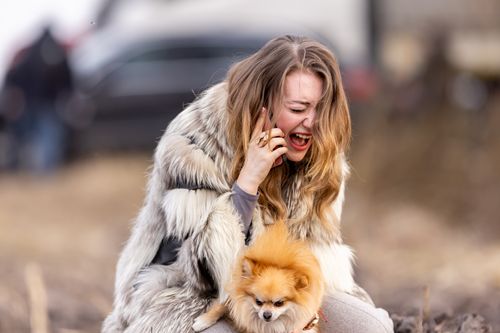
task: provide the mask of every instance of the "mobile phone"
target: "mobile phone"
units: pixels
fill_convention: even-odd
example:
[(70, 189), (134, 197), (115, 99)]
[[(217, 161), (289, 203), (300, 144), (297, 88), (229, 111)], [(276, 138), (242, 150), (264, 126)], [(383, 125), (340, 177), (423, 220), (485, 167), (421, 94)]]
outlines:
[[(273, 165), (274, 166), (278, 166), (285, 162), (286, 162), (287, 159), (285, 154), (279, 156), (275, 161)], [(278, 149), (279, 148), (284, 146), (282, 145), (277, 145), (274, 150)], [(278, 128), (276, 124), (275, 124), (273, 128)]]

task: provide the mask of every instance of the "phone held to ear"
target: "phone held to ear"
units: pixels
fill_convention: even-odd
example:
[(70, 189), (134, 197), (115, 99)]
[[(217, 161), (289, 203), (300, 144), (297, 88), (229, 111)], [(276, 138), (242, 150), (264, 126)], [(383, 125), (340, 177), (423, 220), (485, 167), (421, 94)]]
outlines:
[[(282, 155), (278, 157), (273, 164), (273, 167), (279, 166), (280, 165), (287, 160), (285, 155)], [(269, 126), (268, 128), (271, 127), (273, 116), (273, 114), (271, 110), (268, 114), (268, 119), (267, 119)], [(283, 146), (284, 145), (279, 145), (274, 148), (274, 150), (275, 150)], [(274, 128), (278, 128), (278, 127), (275, 123), (273, 127)]]
[[(286, 156), (287, 155), (283, 154), (276, 159), (273, 164), (273, 167), (281, 165), (282, 163), (286, 161)], [(279, 148), (284, 146), (282, 145), (277, 145), (274, 150), (278, 149)], [(277, 126), (275, 123), (274, 128), (277, 128)]]

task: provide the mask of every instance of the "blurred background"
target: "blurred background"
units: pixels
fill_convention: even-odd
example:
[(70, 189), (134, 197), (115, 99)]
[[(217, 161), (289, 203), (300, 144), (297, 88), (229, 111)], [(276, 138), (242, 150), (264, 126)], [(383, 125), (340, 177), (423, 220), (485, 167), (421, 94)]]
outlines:
[(486, 318), (500, 333), (500, 4), (495, 0), (420, 0), (324, 0), (295, 1), (199, 0), (20, 0), (3, 4), (0, 26), (0, 307), (0, 332), (99, 332), (101, 322), (111, 308), (115, 265), (120, 249), (128, 237), (132, 221), (141, 206), (154, 147), (169, 121), (203, 89), (223, 79), (229, 65), (260, 48), (270, 38), (285, 33), (308, 35), (328, 45), (338, 57), (350, 103), (353, 122), (353, 140), (350, 155), (352, 170), (344, 213), (344, 240), (357, 251), (356, 280), (370, 292), (377, 304), (396, 314), (415, 314), (427, 309), (431, 314), (477, 312)]

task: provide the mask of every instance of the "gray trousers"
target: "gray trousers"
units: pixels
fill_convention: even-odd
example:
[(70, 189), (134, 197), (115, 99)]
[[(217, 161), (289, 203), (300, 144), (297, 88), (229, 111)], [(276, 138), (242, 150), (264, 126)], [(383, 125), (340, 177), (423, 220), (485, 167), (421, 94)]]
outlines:
[[(320, 318), (320, 333), (393, 333), (393, 323), (388, 314), (384, 309), (378, 308), (364, 302), (353, 296), (343, 293), (338, 293), (334, 295), (326, 297), (321, 308), (325, 318)], [(202, 333), (238, 333), (228, 322), (222, 320), (206, 330)]]

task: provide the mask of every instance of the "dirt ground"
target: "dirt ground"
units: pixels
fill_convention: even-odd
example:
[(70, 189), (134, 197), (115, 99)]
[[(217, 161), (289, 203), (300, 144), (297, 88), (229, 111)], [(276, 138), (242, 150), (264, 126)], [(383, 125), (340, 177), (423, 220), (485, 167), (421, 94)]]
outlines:
[[(428, 150), (418, 150), (426, 144), (413, 145), (409, 138), (413, 127), (400, 132), (375, 131), (376, 125), (364, 124), (363, 134), (356, 133), (352, 157), (353, 174), (349, 183), (343, 221), (345, 242), (351, 245), (357, 253), (356, 276), (361, 285), (367, 289), (378, 305), (396, 313), (418, 313), (424, 306), (424, 288), (429, 287), (429, 308), (432, 313), (446, 312), (450, 313), (477, 312), (484, 316), (498, 331), (500, 326), (500, 257), (497, 168), (481, 166), (481, 178), (464, 171), (470, 168), (477, 171), (479, 166), (464, 162), (459, 165), (452, 163), (452, 170), (428, 166), (435, 161)], [(52, 176), (40, 178), (24, 174), (10, 175), (0, 173), (0, 332), (31, 332), (33, 327), (43, 326), (43, 312), (47, 309), (50, 332), (72, 333), (81, 332), (98, 332), (103, 318), (111, 310), (115, 263), (120, 250), (129, 233), (131, 222), (141, 206), (151, 156), (142, 154), (98, 155), (83, 158), (67, 166)], [(450, 146), (441, 141), (440, 156), (448, 161), (453, 154), (461, 154), (450, 150), (457, 142)], [(477, 150), (476, 159), (494, 158), (489, 145)], [(389, 151), (398, 158), (391, 159), (385, 142), (393, 142), (396, 135), (400, 144)], [(430, 168), (435, 178), (429, 179), (420, 175), (429, 174)], [(370, 136), (377, 137), (376, 150)], [(387, 167), (395, 162), (399, 168)], [(409, 169), (412, 177), (405, 176)]]

